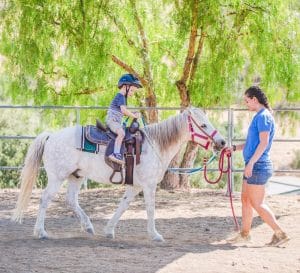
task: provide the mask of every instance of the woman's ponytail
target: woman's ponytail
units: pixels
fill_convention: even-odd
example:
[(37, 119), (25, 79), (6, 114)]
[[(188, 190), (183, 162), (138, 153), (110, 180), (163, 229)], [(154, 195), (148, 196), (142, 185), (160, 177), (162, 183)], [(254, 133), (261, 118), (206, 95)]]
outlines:
[(245, 91), (245, 95), (250, 98), (256, 97), (259, 103), (261, 104), (271, 112), (272, 112), (272, 110), (270, 106), (267, 98), (264, 92), (257, 86), (252, 86)]

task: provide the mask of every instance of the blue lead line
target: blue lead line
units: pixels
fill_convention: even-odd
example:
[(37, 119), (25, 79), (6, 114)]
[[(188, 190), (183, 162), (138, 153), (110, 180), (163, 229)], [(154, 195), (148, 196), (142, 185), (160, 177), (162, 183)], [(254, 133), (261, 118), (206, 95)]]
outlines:
[[(168, 172), (169, 171), (173, 173), (182, 174), (194, 174), (199, 172), (203, 170), (204, 168), (204, 166), (196, 168), (168, 168)], [(210, 164), (215, 158), (216, 158), (217, 154), (215, 154), (207, 161), (206, 165)]]

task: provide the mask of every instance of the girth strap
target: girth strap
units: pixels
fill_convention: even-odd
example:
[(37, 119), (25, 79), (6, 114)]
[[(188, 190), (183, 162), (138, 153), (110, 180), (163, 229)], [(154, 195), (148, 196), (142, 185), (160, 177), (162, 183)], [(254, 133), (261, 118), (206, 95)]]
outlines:
[(137, 132), (135, 135), (135, 148), (136, 160), (136, 164), (137, 166), (140, 162), (141, 149), (142, 141), (142, 137), (140, 133), (141, 132)]
[(133, 185), (133, 174), (134, 164), (133, 147), (133, 143), (130, 143), (126, 144), (127, 151), (125, 155), (125, 162), (126, 166), (125, 175), (125, 184), (129, 185)]

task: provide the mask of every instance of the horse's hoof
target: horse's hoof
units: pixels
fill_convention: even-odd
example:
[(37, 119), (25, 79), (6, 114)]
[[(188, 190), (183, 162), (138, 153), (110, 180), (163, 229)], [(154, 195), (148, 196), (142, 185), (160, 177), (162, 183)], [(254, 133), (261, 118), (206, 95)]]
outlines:
[(110, 228), (106, 226), (104, 229), (104, 233), (106, 238), (110, 239), (114, 239), (115, 237), (114, 229), (112, 228)]
[(114, 231), (111, 232), (105, 231), (105, 237), (109, 239), (114, 239), (115, 237)]
[(88, 228), (87, 227), (86, 232), (92, 235), (95, 235), (94, 229), (92, 228)]
[(112, 234), (105, 234), (105, 237), (109, 239), (114, 239), (114, 235)]
[(48, 240), (49, 238), (48, 234), (46, 233), (48, 232), (41, 232), (40, 234), (39, 232), (38, 238), (41, 240)]
[(36, 236), (41, 240), (45, 240), (49, 239), (48, 235), (46, 231), (38, 230), (34, 230), (34, 235)]
[(151, 239), (155, 242), (164, 242), (165, 241), (163, 237), (164, 236), (158, 235), (154, 237)]

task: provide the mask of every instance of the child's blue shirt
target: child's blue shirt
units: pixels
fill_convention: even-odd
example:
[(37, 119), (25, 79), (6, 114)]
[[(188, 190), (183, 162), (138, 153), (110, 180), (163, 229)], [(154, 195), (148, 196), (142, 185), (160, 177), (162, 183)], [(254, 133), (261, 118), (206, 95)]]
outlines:
[(126, 100), (124, 95), (118, 92), (112, 101), (110, 105), (108, 110), (107, 117), (108, 119), (112, 118), (116, 121), (121, 123), (122, 122), (123, 114), (121, 110), (121, 106), (124, 105), (126, 105)]

